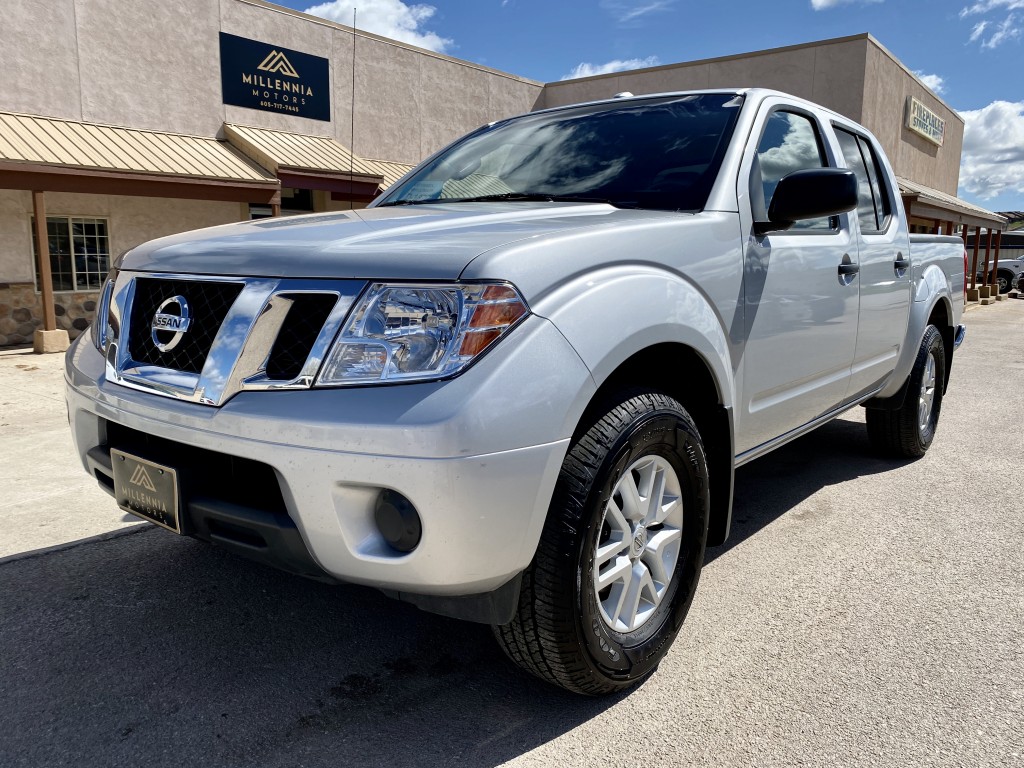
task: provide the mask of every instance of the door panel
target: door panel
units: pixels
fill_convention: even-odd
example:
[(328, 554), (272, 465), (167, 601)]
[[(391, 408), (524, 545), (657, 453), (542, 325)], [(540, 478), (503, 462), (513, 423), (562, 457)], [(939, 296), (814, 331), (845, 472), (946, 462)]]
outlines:
[(745, 310), (748, 329), (744, 359), (744, 396), (738, 452), (751, 449), (802, 425), (836, 407), (846, 396), (857, 336), (858, 278), (841, 280), (837, 269), (842, 262), (856, 262), (856, 251), (848, 227), (830, 235), (797, 235), (775, 234), (750, 244), (746, 256)]
[(836, 134), (846, 165), (858, 176), (859, 192), (857, 215), (860, 232), (860, 321), (849, 395), (854, 396), (871, 391), (892, 371), (906, 335), (912, 293), (909, 239), (904, 217), (898, 215), (894, 194), (885, 180), (889, 177), (879, 162), (879, 155), (866, 138), (837, 127)]
[(859, 302), (859, 274), (840, 274), (840, 265), (846, 264), (848, 272), (857, 268), (858, 256), (849, 215), (801, 222), (789, 230), (754, 236), (751, 222), (764, 219), (778, 178), (798, 169), (836, 165), (833, 152), (822, 140), (822, 127), (812, 115), (789, 109), (773, 109), (767, 100), (764, 113), (753, 132), (739, 180), (742, 223), (749, 233), (745, 257), (743, 387), (737, 414), (737, 454), (743, 453), (801, 426), (838, 406), (846, 396), (856, 343)]

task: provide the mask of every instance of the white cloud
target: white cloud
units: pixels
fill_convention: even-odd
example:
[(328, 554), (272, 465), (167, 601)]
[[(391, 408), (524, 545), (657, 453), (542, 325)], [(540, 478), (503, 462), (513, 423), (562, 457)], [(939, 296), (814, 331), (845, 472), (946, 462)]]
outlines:
[(637, 58), (625, 60), (614, 60), (601, 64), (593, 64), (586, 62), (576, 65), (571, 72), (559, 79), (566, 80), (616, 72), (656, 66), (660, 63), (657, 56), (650, 56), (645, 58)]
[(998, 26), (996, 32), (983, 43), (982, 48), (994, 48), (1006, 41), (1012, 39), (1019, 38), (1021, 34), (1021, 30), (1018, 25), (1018, 18), (1015, 14), (1011, 14), (1002, 22)]
[(944, 90), (944, 78), (935, 74), (925, 74), (920, 71), (915, 71), (914, 74), (929, 88), (936, 94), (941, 94)]
[(437, 11), (436, 7), (425, 4), (407, 4), (401, 0), (334, 0), (307, 8), (304, 12), (346, 25), (352, 26), (353, 7), (358, 9), (356, 22), (359, 29), (433, 51), (444, 52), (452, 46), (454, 41), (424, 28)]
[(824, 10), (835, 7), (842, 4), (860, 3), (865, 4), (880, 3), (885, 1), (883, 0), (811, 0), (811, 5), (813, 9), (817, 11)]
[(1003, 16), (1002, 20), (986, 18), (973, 24), (968, 40), (969, 43), (980, 42), (982, 48), (993, 49), (1007, 41), (1020, 38), (1023, 30), (1020, 16), (1015, 11), (1024, 10), (1024, 0), (982, 0), (962, 8), (958, 15), (962, 19), (973, 16)]
[(1024, 9), (1024, 0), (982, 0), (962, 9), (959, 14), (961, 18), (970, 15), (984, 14), (996, 10), (1003, 10), (1010, 11), (1018, 9)]
[(674, 0), (601, 0), (600, 6), (609, 13), (621, 24), (628, 24), (650, 14), (667, 10), (674, 4)]
[(981, 109), (959, 112), (965, 121), (965, 128), (960, 180), (960, 188), (982, 199), (990, 199), (1004, 193), (1024, 193), (1024, 101), (1017, 102), (996, 101)]

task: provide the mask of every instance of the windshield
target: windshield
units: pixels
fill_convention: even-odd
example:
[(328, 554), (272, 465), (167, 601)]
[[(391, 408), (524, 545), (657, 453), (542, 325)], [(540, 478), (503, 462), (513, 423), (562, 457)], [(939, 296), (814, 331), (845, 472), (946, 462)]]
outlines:
[(407, 205), (437, 202), (470, 202), (488, 200), (572, 200), (606, 202), (619, 207), (695, 211), (704, 208), (732, 132), (743, 98), (734, 94), (701, 94), (592, 105), (523, 116), (491, 125), (470, 134), (417, 171), (412, 177), (385, 196), (377, 205)]

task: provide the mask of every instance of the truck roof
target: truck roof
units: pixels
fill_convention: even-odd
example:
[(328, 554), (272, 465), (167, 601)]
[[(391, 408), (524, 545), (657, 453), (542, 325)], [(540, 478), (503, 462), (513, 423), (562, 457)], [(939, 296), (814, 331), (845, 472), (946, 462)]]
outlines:
[(684, 96), (710, 94), (732, 94), (745, 96), (759, 101), (769, 97), (781, 97), (808, 108), (821, 111), (833, 116), (855, 123), (851, 118), (819, 104), (783, 91), (773, 89), (754, 87), (728, 87), (639, 94), (617, 95), (607, 98), (550, 107), (525, 114), (540, 114), (578, 107), (592, 105), (625, 103), (678, 96)]

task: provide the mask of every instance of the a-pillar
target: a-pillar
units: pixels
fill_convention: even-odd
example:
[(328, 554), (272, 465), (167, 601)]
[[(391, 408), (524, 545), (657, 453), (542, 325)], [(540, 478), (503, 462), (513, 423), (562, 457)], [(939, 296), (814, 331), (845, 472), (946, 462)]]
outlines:
[(56, 327), (56, 319), (46, 217), (44, 191), (32, 191), (34, 220), (39, 264), (40, 286), (43, 320), (43, 328), (35, 330), (33, 337), (33, 348), (36, 353), (65, 352), (71, 344), (67, 331)]

